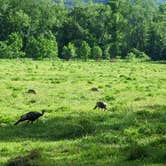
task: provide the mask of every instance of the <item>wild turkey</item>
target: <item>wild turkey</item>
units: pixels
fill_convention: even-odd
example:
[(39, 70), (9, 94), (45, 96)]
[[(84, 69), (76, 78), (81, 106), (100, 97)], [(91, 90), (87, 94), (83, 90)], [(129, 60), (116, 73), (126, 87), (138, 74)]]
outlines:
[(29, 122), (34, 123), (32, 122), (38, 119), (38, 118), (44, 115), (45, 110), (42, 110), (42, 113), (36, 112), (29, 112), (21, 116), (19, 120), (13, 125), (15, 125), (19, 124), (19, 123), (24, 121), (28, 121), (29, 124)]
[(38, 93), (33, 89), (29, 89), (27, 92), (27, 93), (36, 94)]
[(98, 102), (97, 102), (94, 108), (94, 109), (99, 108), (106, 110), (107, 110), (107, 104), (104, 102), (100, 101)]
[(99, 91), (98, 88), (93, 87), (92, 89), (91, 87), (91, 91), (98, 92)]

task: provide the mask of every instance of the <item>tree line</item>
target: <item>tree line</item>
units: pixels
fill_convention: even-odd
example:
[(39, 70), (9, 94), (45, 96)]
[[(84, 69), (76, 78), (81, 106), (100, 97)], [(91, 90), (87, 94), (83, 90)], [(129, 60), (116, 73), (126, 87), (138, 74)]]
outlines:
[(62, 58), (68, 60), (72, 58), (85, 59), (105, 59), (118, 57), (127, 58), (143, 58), (155, 60), (162, 60), (166, 59), (166, 3), (158, 4), (156, 0), (111, 0), (106, 4), (86, 3), (82, 4), (79, 0), (74, 7), (67, 8), (61, 3), (56, 3), (51, 0), (0, 0), (0, 58), (31, 58), (35, 59), (52, 58)]

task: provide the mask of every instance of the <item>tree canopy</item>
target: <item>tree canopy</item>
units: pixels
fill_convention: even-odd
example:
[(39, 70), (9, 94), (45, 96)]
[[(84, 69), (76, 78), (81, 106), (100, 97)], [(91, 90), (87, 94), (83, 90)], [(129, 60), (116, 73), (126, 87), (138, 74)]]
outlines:
[[(154, 60), (159, 60), (166, 59), (166, 3), (157, 4), (157, 0), (111, 0), (105, 4), (87, 3), (82, 3), (82, 1), (77, 1), (73, 4), (73, 7), (68, 8), (63, 5), (63, 1), (41, 0), (0, 0), (0, 58), (9, 58), (28, 57), (36, 59), (47, 58), (53, 58), (57, 57), (61, 58), (65, 57), (70, 58), (81, 58), (83, 59), (100, 57), (101, 58), (110, 58), (118, 56), (125, 57), (134, 49), (136, 49), (146, 54)], [(69, 55), (64, 55), (66, 51)]]

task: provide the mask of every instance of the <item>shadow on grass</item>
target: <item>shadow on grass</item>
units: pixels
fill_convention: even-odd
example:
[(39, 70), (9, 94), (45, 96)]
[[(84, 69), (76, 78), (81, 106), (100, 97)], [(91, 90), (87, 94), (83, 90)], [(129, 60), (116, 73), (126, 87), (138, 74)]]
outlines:
[(56, 118), (45, 120), (47, 121), (42, 121), (42, 119), (33, 123), (34, 124), (26, 124), (26, 122), (18, 125), (17, 126), (11, 125), (0, 127), (0, 141), (13, 141), (21, 139), (34, 139), (52, 140), (69, 139), (78, 138), (86, 135), (93, 134), (95, 133), (96, 127), (95, 123), (92, 121), (84, 117), (56, 117)]
[(121, 150), (124, 154), (126, 156), (126, 160), (124, 161), (130, 161), (144, 160), (148, 162), (146, 163), (165, 163), (166, 161), (166, 137), (165, 139), (163, 135), (163, 137), (159, 138), (148, 143), (139, 143), (135, 141), (131, 143), (127, 146), (126, 147), (121, 149)]
[[(58, 116), (54, 118), (45, 120), (44, 119), (40, 119), (32, 124), (21, 123), (17, 126), (11, 125), (0, 126), (0, 141), (13, 141), (25, 139), (32, 139), (49, 141), (69, 139), (75, 139), (80, 138), (84, 136), (90, 135), (94, 135), (105, 132), (109, 132), (113, 131), (119, 133), (123, 133), (124, 129), (132, 127), (139, 127), (145, 119), (149, 125), (145, 125), (139, 130), (141, 134), (150, 133), (163, 134), (166, 132), (164, 129), (164, 123), (166, 115), (165, 111), (166, 107), (165, 105), (156, 105), (152, 106), (147, 106), (141, 111), (136, 112), (128, 111), (128, 113), (121, 113), (115, 112), (111, 113), (98, 113), (94, 112), (88, 113), (81, 113), (78, 115), (62, 116)], [(156, 110), (152, 112), (147, 110), (152, 110)]]
[(149, 105), (142, 107), (142, 110), (137, 112), (137, 116), (143, 119), (145, 118), (150, 120), (155, 119), (158, 121), (163, 122), (165, 122), (166, 120), (166, 105)]
[(145, 109), (159, 111), (165, 111), (166, 109), (166, 105), (161, 105), (155, 104), (157, 105), (149, 105), (142, 107)]
[(119, 122), (119, 117), (121, 117), (122, 116), (116, 113), (100, 113), (92, 112), (90, 113), (81, 113), (77, 115), (76, 114), (67, 116), (58, 116), (54, 118), (45, 120), (43, 119), (42, 118), (32, 124), (26, 124), (26, 122), (23, 122), (16, 126), (12, 125), (8, 125), (1, 127), (0, 128), (0, 141), (13, 141), (25, 139), (47, 140), (49, 141), (69, 139), (74, 139), (89, 135), (95, 135), (99, 133), (105, 132), (109, 132), (112, 130), (117, 130), (121, 131), (122, 128), (127, 125), (132, 125), (131, 120), (129, 123), (131, 124), (126, 124), (126, 122), (122, 121)]

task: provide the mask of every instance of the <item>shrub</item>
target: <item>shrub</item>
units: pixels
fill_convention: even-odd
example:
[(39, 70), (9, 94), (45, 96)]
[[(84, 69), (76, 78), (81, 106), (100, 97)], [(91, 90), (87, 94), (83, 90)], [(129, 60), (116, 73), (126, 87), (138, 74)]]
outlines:
[(110, 48), (108, 45), (107, 48), (106, 46), (103, 50), (103, 53), (102, 58), (105, 59), (109, 59), (110, 57), (110, 52), (109, 54)]
[(127, 60), (130, 61), (134, 61), (136, 59), (136, 55), (134, 53), (130, 52), (129, 52), (126, 57)]
[(25, 55), (25, 53), (21, 51), (21, 50), (23, 46), (23, 42), (21, 36), (14, 32), (15, 33), (13, 33), (9, 35), (7, 40), (5, 41), (0, 41), (0, 58), (13, 58), (24, 57)]
[(32, 36), (30, 37), (29, 37), (27, 42), (26, 51), (28, 57), (31, 58), (37, 59), (38, 57), (39, 48), (38, 47), (38, 43), (37, 39)]
[(97, 60), (102, 58), (102, 49), (98, 46), (94, 46), (92, 49), (92, 58), (96, 59)]
[(83, 41), (79, 49), (78, 54), (79, 52), (79, 57), (82, 59), (86, 60), (90, 57), (91, 49), (89, 45), (86, 41)]
[[(8, 56), (7, 55), (9, 54), (8, 50), (9, 51), (8, 47), (6, 43), (2, 41), (0, 41), (0, 58), (4, 58)], [(11, 54), (11, 53), (10, 52), (10, 54)]]
[(40, 35), (42, 36), (39, 36), (38, 41), (39, 39), (40, 54), (41, 57), (44, 58), (48, 58), (46, 57), (51, 58), (56, 58), (58, 55), (58, 49), (57, 45), (56, 38), (53, 36), (49, 38), (44, 37), (44, 35)]
[(51, 32), (47, 35), (41, 34), (36, 38), (32, 36), (28, 39), (28, 41), (26, 49), (28, 51), (26, 51), (28, 55), (28, 57), (36, 59), (49, 58), (57, 58), (58, 54), (58, 48), (57, 44), (56, 39)]
[(69, 43), (68, 45), (63, 47), (62, 53), (62, 57), (63, 59), (68, 60), (72, 58), (76, 57), (76, 49), (73, 43)]
[(140, 61), (146, 61), (150, 60), (150, 57), (143, 52), (140, 51), (135, 48), (133, 49), (127, 54), (126, 59), (130, 61), (135, 61), (133, 60)]

